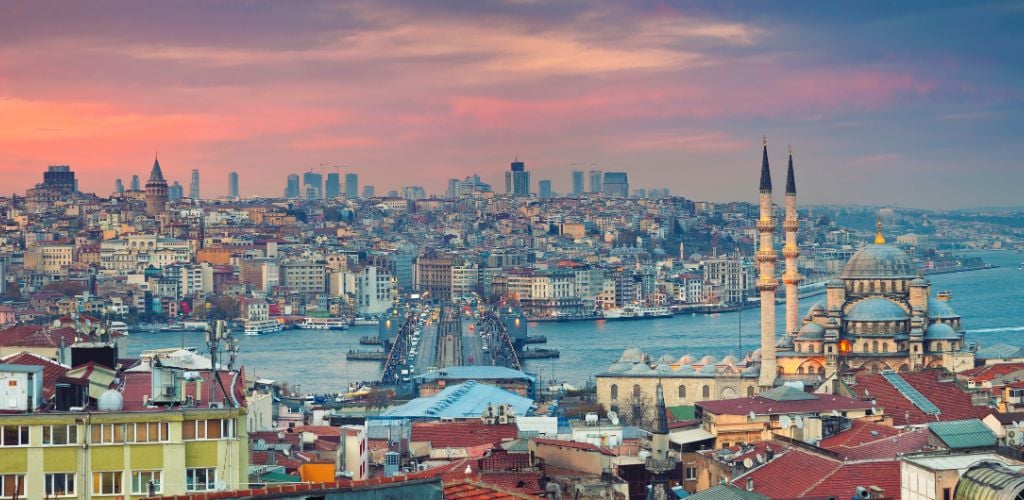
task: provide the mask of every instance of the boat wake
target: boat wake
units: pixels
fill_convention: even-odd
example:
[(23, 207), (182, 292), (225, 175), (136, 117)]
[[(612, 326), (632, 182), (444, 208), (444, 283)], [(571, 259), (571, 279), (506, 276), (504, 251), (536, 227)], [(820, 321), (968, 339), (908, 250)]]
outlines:
[(986, 333), (1009, 332), (1013, 332), (1024, 331), (1024, 326), (1016, 326), (1014, 327), (986, 328), (987, 329), (974, 329), (968, 330), (968, 333)]

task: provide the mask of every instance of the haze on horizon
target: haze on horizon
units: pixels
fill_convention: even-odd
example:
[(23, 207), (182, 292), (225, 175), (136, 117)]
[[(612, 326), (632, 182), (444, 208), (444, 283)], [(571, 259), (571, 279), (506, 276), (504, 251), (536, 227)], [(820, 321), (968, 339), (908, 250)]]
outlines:
[(0, 191), (21, 193), (39, 181), (47, 164), (71, 164), (85, 192), (111, 193), (115, 177), (147, 176), (156, 149), (166, 177), (187, 187), (191, 168), (201, 169), (204, 198), (226, 194), (228, 171), (240, 172), (242, 194), (281, 195), (287, 174), (342, 164), (380, 192), (420, 184), (430, 193), (443, 193), (448, 178), (479, 174), (500, 192), (504, 172), (515, 155), (525, 161), (533, 180), (553, 179), (555, 191), (567, 192), (572, 168), (629, 171), (631, 188), (669, 187), (673, 194), (708, 200), (747, 200), (755, 196), (762, 133), (767, 134), (775, 176), (783, 178), (787, 144), (793, 145), (802, 204), (886, 204), (930, 208), (1019, 205), (1024, 178), (1022, 120), (1024, 3), (878, 2), (603, 3), (515, 0), (504, 2), (215, 2), (170, 3), (17, 1), (0, 3)]

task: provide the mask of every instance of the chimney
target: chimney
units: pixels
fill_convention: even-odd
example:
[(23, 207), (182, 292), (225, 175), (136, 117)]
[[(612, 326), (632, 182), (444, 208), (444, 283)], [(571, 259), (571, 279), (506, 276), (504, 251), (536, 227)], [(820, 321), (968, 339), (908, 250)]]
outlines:
[(884, 499), (885, 497), (883, 489), (877, 486), (873, 485), (869, 487), (870, 497), (872, 499)]

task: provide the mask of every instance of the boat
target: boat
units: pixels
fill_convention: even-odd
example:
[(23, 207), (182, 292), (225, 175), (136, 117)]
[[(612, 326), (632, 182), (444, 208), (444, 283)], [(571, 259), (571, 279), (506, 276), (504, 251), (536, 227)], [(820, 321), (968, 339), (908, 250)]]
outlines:
[(642, 306), (630, 305), (620, 308), (615, 308), (604, 310), (604, 318), (608, 320), (649, 319), (670, 317), (674, 315), (668, 307), (654, 306)]
[(108, 332), (112, 334), (116, 334), (124, 336), (129, 336), (128, 326), (126, 323), (119, 321), (112, 321), (109, 325)]
[(941, 291), (937, 292), (936, 297), (938, 300), (947, 301), (952, 300), (953, 296), (951, 291), (945, 290), (946, 291)]
[(306, 317), (303, 321), (298, 324), (299, 328), (315, 330), (342, 330), (348, 328), (348, 326), (341, 318), (317, 317)]
[(354, 326), (378, 326), (379, 320), (373, 317), (366, 317), (358, 316), (353, 319), (352, 324)]
[(244, 335), (249, 336), (257, 336), (264, 333), (270, 333), (279, 332), (283, 330), (281, 323), (275, 319), (263, 319), (259, 320), (246, 320), (244, 323)]

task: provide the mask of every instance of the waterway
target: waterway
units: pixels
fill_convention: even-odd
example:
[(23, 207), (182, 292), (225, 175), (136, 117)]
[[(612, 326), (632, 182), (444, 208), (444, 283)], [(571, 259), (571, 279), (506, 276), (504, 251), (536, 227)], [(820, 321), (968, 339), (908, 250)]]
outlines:
[[(756, 348), (759, 341), (759, 310), (751, 310), (713, 315), (679, 315), (671, 318), (635, 321), (599, 321), (530, 323), (529, 335), (545, 335), (549, 343), (534, 346), (561, 350), (559, 359), (526, 361), (524, 370), (542, 377), (582, 385), (620, 356), (624, 349), (635, 346), (657, 357), (667, 353), (677, 357), (687, 353), (699, 356), (711, 354), (719, 358), (730, 353), (740, 355)], [(345, 331), (295, 330), (255, 337), (239, 336), (241, 348), (239, 359), (248, 374), (288, 382), (306, 392), (336, 392), (344, 390), (350, 382), (378, 379), (381, 365), (376, 362), (347, 362), (344, 354), (350, 349), (368, 348), (357, 343), (362, 335), (376, 335), (376, 327), (355, 327)], [(1024, 256), (1013, 251), (974, 253), (999, 268), (930, 276), (933, 291), (948, 290), (953, 293), (952, 307), (962, 316), (968, 342), (976, 342), (983, 346), (1001, 343), (1024, 346), (1024, 271), (1017, 269)], [(185, 344), (205, 349), (201, 333), (137, 333), (127, 338), (125, 344), (129, 355), (137, 355), (141, 350)], [(801, 300), (801, 314), (824, 296)], [(784, 323), (784, 306), (779, 305), (776, 313), (781, 333)]]

